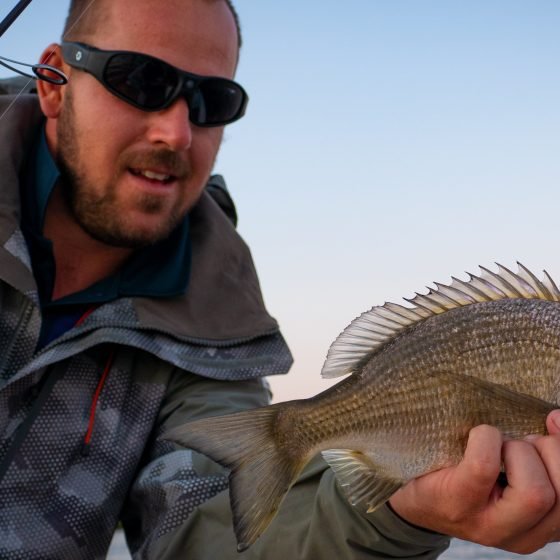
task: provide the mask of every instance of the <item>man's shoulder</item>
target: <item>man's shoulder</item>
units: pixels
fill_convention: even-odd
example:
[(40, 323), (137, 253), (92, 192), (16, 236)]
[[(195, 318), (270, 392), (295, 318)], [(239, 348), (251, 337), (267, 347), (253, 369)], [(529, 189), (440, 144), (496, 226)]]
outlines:
[(0, 95), (4, 95), (6, 94), (10, 95), (26, 93), (37, 93), (35, 80), (21, 76), (17, 76), (12, 78), (0, 79)]
[(20, 76), (12, 78), (0, 79), (0, 115), (3, 119), (2, 132), (6, 131), (10, 136), (13, 135), (13, 128), (22, 129), (33, 126), (42, 115), (39, 105), (35, 80)]

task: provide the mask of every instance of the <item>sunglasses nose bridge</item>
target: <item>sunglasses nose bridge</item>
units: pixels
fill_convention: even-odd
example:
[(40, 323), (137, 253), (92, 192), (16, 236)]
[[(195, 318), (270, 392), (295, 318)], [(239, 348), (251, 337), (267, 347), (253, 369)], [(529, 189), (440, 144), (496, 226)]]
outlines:
[(180, 96), (184, 98), (190, 106), (191, 100), (193, 97), (197, 86), (196, 82), (193, 78), (188, 75), (182, 75), (176, 96)]
[(189, 119), (196, 124), (200, 120), (201, 105), (199, 84), (200, 80), (195, 77), (188, 74), (183, 74), (181, 77), (181, 81), (179, 90), (176, 96), (181, 96), (186, 101), (189, 111)]

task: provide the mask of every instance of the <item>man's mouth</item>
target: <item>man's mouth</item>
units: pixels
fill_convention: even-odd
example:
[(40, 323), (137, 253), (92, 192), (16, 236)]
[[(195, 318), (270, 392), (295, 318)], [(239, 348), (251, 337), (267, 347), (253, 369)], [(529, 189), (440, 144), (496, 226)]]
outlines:
[(130, 168), (129, 170), (133, 175), (138, 176), (144, 177), (149, 180), (163, 183), (168, 184), (172, 182), (176, 179), (176, 176), (160, 172), (150, 170), (142, 169), (138, 169)]

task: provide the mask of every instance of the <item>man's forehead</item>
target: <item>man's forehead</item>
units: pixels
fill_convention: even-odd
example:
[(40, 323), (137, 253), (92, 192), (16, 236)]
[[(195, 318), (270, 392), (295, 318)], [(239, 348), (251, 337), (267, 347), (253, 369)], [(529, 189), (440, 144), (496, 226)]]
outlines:
[[(226, 0), (135, 0), (132, 10), (130, 0), (96, 0), (101, 3), (94, 9), (102, 11), (96, 17), (96, 24), (91, 35), (80, 40), (88, 41), (98, 48), (116, 50), (135, 50), (158, 56), (179, 67), (183, 66), (182, 60), (196, 57), (202, 64), (221, 60), (227, 65), (233, 75), (237, 61), (238, 51), (237, 29), (235, 19)], [(184, 68), (197, 73), (196, 68)], [(201, 67), (197, 72), (205, 73)]]
[(85, 8), (83, 17), (92, 17), (96, 19), (98, 24), (93, 32), (97, 35), (121, 29), (134, 29), (141, 20), (144, 24), (147, 17), (150, 23), (142, 29), (148, 33), (152, 27), (156, 26), (160, 23), (181, 25), (202, 20), (215, 19), (222, 13), (221, 23), (234, 28), (236, 27), (236, 17), (233, 12), (230, 3), (225, 0), (164, 0), (136, 0), (132, 3), (128, 0), (96, 0)]

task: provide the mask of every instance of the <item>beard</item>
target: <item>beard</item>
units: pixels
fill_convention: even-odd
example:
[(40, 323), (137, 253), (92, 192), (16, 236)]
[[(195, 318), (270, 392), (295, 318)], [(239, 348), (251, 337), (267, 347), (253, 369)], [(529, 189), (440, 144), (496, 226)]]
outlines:
[(152, 167), (170, 169), (175, 177), (182, 177), (184, 183), (190, 174), (189, 166), (173, 151), (161, 148), (156, 150), (126, 153), (117, 158), (116, 172), (105, 187), (98, 192), (85, 170), (82, 164), (87, 155), (80, 151), (79, 133), (76, 126), (72, 89), (68, 86), (65, 101), (58, 120), (57, 133), (58, 152), (57, 165), (60, 172), (60, 186), (66, 206), (74, 219), (86, 233), (96, 240), (113, 247), (136, 249), (153, 245), (166, 238), (183, 220), (185, 213), (174, 206), (170, 211), (166, 211), (164, 202), (160, 197), (146, 193), (137, 193), (133, 201), (129, 201), (135, 210), (148, 215), (160, 215), (161, 219), (156, 227), (146, 230), (129, 219), (117, 196), (117, 185), (119, 176), (131, 169)]

